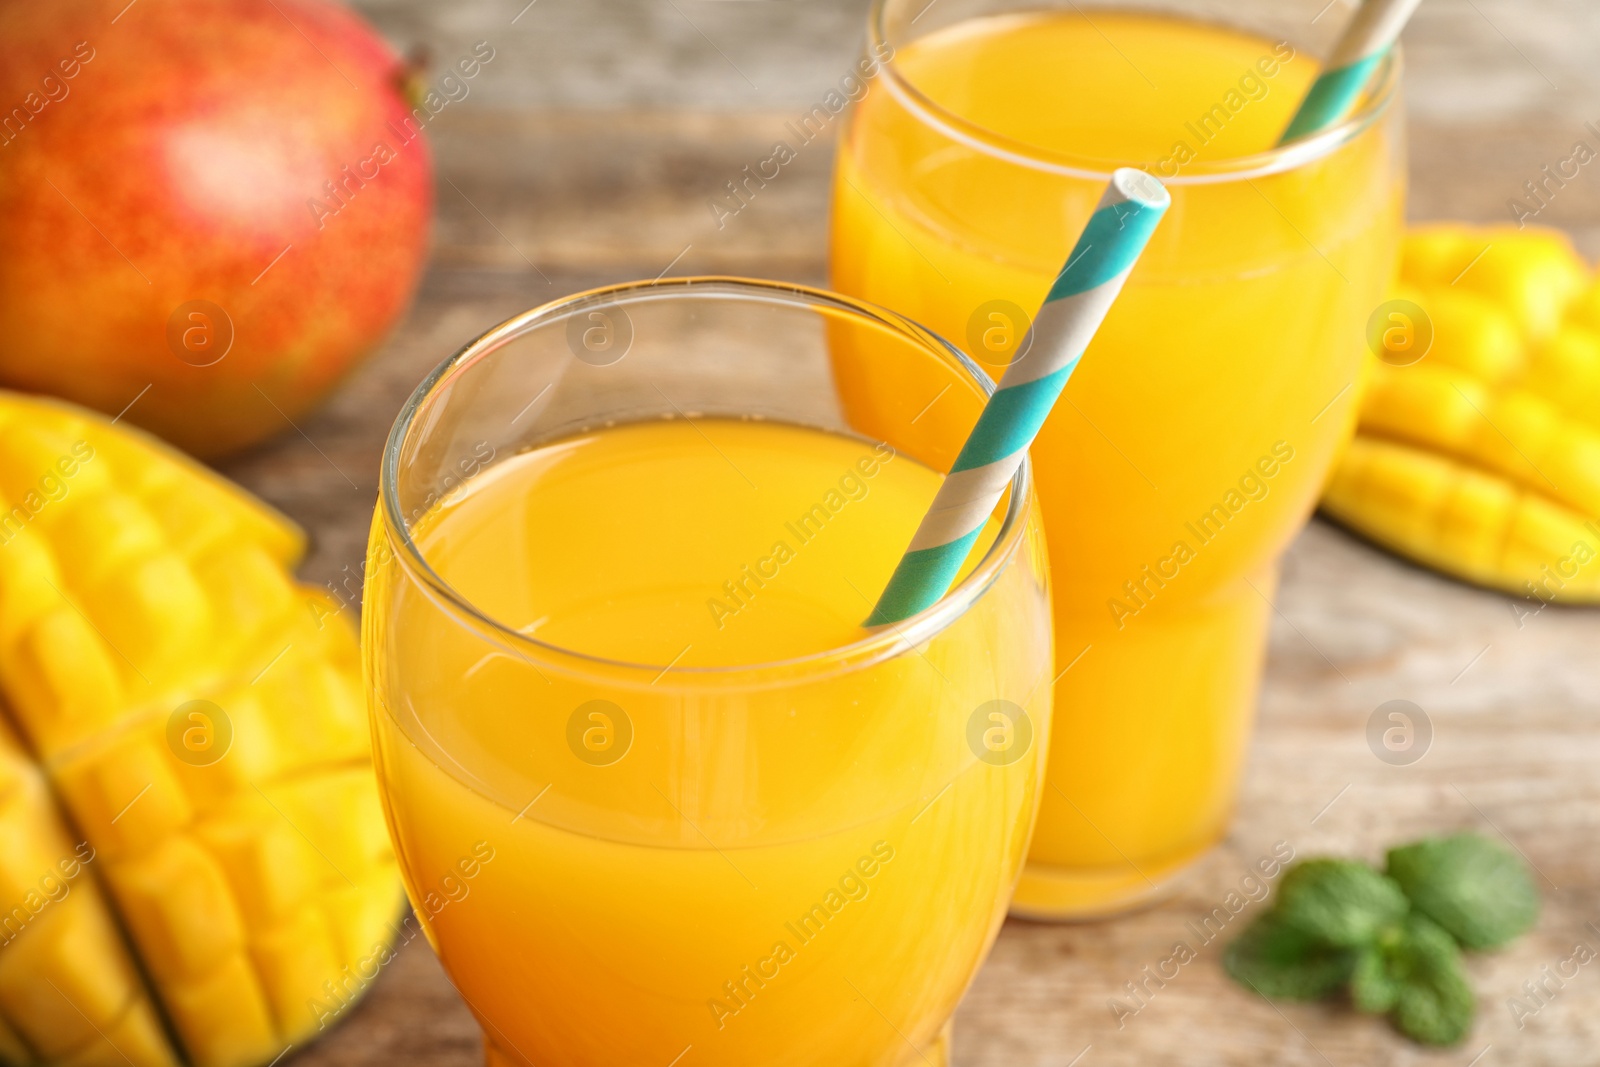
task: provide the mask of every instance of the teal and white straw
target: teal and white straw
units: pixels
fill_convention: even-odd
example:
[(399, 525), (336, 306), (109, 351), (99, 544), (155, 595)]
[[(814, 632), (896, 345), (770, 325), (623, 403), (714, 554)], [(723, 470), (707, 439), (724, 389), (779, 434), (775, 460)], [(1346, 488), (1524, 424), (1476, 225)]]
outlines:
[(1117, 295), (1171, 200), (1161, 183), (1142, 170), (1118, 169), (1034, 320), (1030, 332), (990, 398), (865, 625), (872, 628), (902, 621), (935, 604), (946, 592)]
[(1314, 83), (1280, 140), (1282, 144), (1328, 128), (1346, 116), (1363, 93), (1375, 68), (1396, 42), (1403, 28), (1421, 0), (1364, 0), (1327, 61), (1323, 72)]

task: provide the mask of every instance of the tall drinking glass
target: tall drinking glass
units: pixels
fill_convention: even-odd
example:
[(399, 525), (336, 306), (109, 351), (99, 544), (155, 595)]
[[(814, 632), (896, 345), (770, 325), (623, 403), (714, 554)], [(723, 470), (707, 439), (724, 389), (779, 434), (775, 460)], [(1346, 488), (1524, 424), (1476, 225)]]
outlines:
[[(380, 785), (410, 898), (436, 952), (484, 1030), (490, 1064), (884, 1065), (944, 1063), (947, 1021), (996, 934), (1024, 858), (1043, 772), (1050, 717), (1051, 640), (1043, 547), (1026, 467), (1018, 474), (960, 582), (933, 608), (895, 628), (869, 633), (859, 627), (992, 387), (960, 352), (904, 318), (829, 293), (773, 283), (695, 278), (620, 286), (547, 304), (498, 326), (443, 363), (411, 396), (387, 442), (369, 556), (363, 638)], [(830, 349), (841, 344), (920, 385), (845, 418), (830, 377)]]
[[(1346, 122), (1290, 146), (1274, 148), (1340, 22), (1317, 2), (1151, 2), (1081, 5), (1068, 0), (877, 0), (870, 16), (870, 82), (842, 128), (832, 205), (832, 278), (837, 290), (893, 308), (959, 342), (995, 375), (1011, 357), (1113, 167), (1142, 166), (1168, 184), (1174, 202), (1032, 450), (1051, 553), (1057, 649), (1056, 726), (1041, 814), (1015, 909), (1042, 918), (1114, 913), (1159, 893), (1226, 832), (1247, 746), (1280, 554), (1310, 512), (1335, 453), (1352, 430), (1365, 325), (1389, 283), (1402, 222), (1404, 162), (1397, 53), (1380, 65), (1370, 95)], [(847, 414), (897, 390), (928, 388), (841, 347), (835, 367)]]

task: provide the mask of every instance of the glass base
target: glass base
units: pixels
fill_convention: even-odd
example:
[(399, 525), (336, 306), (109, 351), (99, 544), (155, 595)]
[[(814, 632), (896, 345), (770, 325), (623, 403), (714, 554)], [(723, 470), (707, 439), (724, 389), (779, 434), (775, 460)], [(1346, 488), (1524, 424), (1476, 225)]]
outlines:
[(1026, 865), (1013, 898), (1009, 914), (1024, 919), (1052, 922), (1091, 921), (1114, 916), (1157, 903), (1172, 895), (1187, 882), (1197, 864), (1216, 846), (1209, 845), (1154, 867), (1147, 864), (1137, 871), (1124, 866), (1109, 869), (1052, 867), (1030, 860)]
[[(947, 1020), (932, 1043), (922, 1049), (909, 1049), (906, 1056), (899, 1062), (902, 1067), (949, 1067), (952, 1021)], [(521, 1057), (501, 1051), (487, 1036), (484, 1043), (486, 1067), (531, 1067)]]

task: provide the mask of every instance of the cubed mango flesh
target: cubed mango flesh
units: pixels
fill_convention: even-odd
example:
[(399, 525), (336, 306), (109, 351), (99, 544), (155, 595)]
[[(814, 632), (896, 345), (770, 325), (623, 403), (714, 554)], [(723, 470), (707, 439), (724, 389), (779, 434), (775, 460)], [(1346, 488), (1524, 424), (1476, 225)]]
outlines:
[(221, 478), (146, 436), (67, 405), (0, 392), (0, 1062), (17, 1065), (250, 1067), (267, 1063), (328, 1025), (349, 997), (349, 973), (391, 943), (402, 898), (373, 778), (356, 639), (349, 619), (325, 595), (296, 583), (291, 571), (306, 543), (295, 525)]
[(1371, 360), (1365, 376), (1358, 431), (1330, 478), (1321, 504), (1325, 514), (1404, 557), (1464, 580), (1542, 602), (1600, 603), (1600, 445), (1600, 285), (1564, 235), (1549, 229), (1435, 223), (1415, 228), (1405, 239), (1396, 295), (1421, 307), (1431, 326), (1431, 348), (1416, 362)]

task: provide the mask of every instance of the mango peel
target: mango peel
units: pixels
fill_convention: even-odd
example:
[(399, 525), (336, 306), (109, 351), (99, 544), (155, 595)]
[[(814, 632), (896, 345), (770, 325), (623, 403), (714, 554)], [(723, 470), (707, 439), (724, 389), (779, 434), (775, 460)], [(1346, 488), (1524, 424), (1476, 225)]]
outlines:
[(0, 1061), (15, 1065), (247, 1067), (268, 1062), (339, 1020), (387, 958), (403, 897), (374, 782), (356, 635), (335, 600), (292, 579), (306, 539), (290, 521), (216, 475), (146, 436), (72, 406), (0, 392), (0, 922)]

